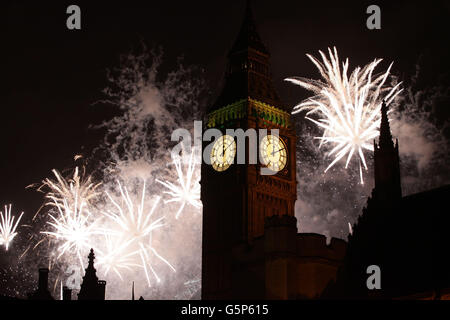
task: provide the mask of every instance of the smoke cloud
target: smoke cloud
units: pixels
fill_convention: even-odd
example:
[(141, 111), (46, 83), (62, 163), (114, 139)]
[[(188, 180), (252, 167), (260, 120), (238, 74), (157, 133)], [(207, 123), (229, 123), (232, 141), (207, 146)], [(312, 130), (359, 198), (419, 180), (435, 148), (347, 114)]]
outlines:
[[(105, 189), (117, 195), (117, 180), (121, 180), (133, 197), (140, 199), (143, 180), (147, 185), (147, 197), (161, 196), (162, 200), (157, 210), (157, 215), (165, 217), (164, 227), (152, 236), (152, 246), (176, 269), (176, 273), (161, 262), (156, 267), (160, 282), (148, 287), (144, 273), (137, 270), (123, 274), (123, 278), (128, 280), (128, 286), (124, 286), (122, 281), (113, 275), (108, 280), (108, 298), (123, 299), (130, 295), (131, 281), (135, 281), (136, 295), (152, 299), (161, 299), (188, 298), (199, 289), (201, 269), (201, 209), (186, 205), (179, 219), (174, 219), (181, 203), (165, 203), (164, 187), (155, 179), (176, 183), (178, 177), (170, 155), (171, 148), (175, 143), (170, 141), (171, 133), (178, 128), (193, 130), (193, 121), (200, 119), (201, 94), (204, 89), (203, 81), (196, 68), (184, 65), (182, 59), (178, 61), (176, 69), (164, 75), (159, 72), (163, 65), (163, 49), (146, 50), (145, 45), (141, 53), (123, 56), (121, 66), (108, 74), (109, 85), (104, 91), (106, 97), (105, 101), (121, 110), (121, 114), (101, 124), (107, 131), (104, 142), (96, 152), (106, 154), (106, 160), (101, 164)], [(199, 167), (197, 167), (195, 180), (199, 180)]]

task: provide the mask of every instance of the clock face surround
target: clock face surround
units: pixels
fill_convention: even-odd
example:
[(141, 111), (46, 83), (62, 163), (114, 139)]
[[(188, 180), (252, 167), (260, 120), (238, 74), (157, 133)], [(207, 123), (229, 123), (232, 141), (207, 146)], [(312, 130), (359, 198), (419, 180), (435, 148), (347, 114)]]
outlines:
[(223, 135), (215, 141), (212, 149), (210, 158), (212, 167), (217, 171), (220, 172), (227, 170), (233, 162), (236, 154), (236, 143), (233, 137), (229, 135)]
[(273, 171), (278, 172), (284, 169), (287, 163), (287, 149), (285, 144), (283, 140), (277, 136), (271, 135), (267, 135), (260, 141), (260, 151), (263, 164)]

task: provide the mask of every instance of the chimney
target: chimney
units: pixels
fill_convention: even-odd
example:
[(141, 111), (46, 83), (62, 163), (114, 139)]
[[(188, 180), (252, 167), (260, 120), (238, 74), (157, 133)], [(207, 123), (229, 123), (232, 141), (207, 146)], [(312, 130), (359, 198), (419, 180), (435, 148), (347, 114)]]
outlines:
[(49, 269), (47, 268), (40, 268), (39, 271), (39, 277), (38, 290), (41, 291), (47, 291), (48, 289), (48, 277)]
[(105, 293), (106, 281), (102, 280), (98, 280), (97, 284), (98, 296), (97, 300), (105, 300)]
[(72, 300), (72, 289), (67, 288), (69, 287), (64, 286), (63, 289), (63, 300), (70, 300), (68, 301)]
[(53, 300), (53, 298), (50, 293), (48, 289), (48, 279), (49, 269), (47, 268), (40, 268), (39, 271), (38, 287), (37, 290), (28, 294), (28, 299), (31, 300)]

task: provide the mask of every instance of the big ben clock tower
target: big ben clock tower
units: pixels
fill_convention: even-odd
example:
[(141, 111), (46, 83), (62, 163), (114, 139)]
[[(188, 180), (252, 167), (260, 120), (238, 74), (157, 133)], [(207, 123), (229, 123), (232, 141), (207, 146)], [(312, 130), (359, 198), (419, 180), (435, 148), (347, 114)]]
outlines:
[[(202, 299), (269, 298), (267, 292), (267, 273), (271, 271), (264, 262), (267, 247), (261, 239), (267, 236), (268, 221), (279, 218), (276, 223), (293, 236), (292, 242), (295, 243), (296, 228), (295, 207), (297, 183), (296, 178), (296, 137), (291, 123), (289, 110), (281, 101), (272, 82), (270, 71), (269, 53), (257, 32), (250, 7), (247, 2), (245, 17), (239, 34), (229, 53), (225, 84), (215, 104), (208, 110), (205, 121), (205, 129), (214, 128), (221, 130), (224, 134), (215, 141), (210, 155), (211, 164), (202, 164), (201, 183), (201, 198), (203, 205)], [(248, 164), (250, 148), (246, 139), (246, 164), (236, 164), (236, 138), (225, 133), (226, 129), (240, 129), (256, 129), (258, 133), (257, 146), (258, 164)], [(262, 168), (270, 169), (273, 174), (269, 175), (260, 174)], [(259, 129), (267, 129), (267, 134), (261, 134)], [(272, 129), (278, 129), (277, 134), (272, 133)], [(284, 269), (276, 267), (282, 274)]]

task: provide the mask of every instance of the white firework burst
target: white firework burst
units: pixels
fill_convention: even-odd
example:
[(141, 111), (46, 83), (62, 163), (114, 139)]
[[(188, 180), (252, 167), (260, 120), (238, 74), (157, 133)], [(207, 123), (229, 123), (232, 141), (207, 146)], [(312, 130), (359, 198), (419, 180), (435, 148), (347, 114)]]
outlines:
[[(367, 171), (364, 150), (373, 151), (373, 139), (378, 136), (381, 116), (380, 110), (383, 99), (388, 106), (402, 90), (399, 89), (400, 83), (392, 87), (385, 84), (390, 72), (392, 62), (384, 73), (374, 75), (374, 70), (383, 59), (376, 59), (362, 68), (358, 67), (348, 76), (349, 59), (342, 64), (342, 73), (340, 67), (340, 63), (336, 47), (333, 51), (328, 48), (329, 58), (320, 50), (322, 62), (307, 53), (308, 58), (314, 63), (322, 76), (322, 80), (315, 80), (298, 77), (284, 79), (311, 91), (316, 94), (294, 107), (293, 114), (307, 109), (306, 118), (314, 123), (323, 130), (323, 135), (315, 138), (320, 140), (320, 147), (325, 144), (329, 144), (333, 147), (327, 156), (335, 156), (325, 171), (326, 172), (346, 155), (345, 169), (355, 153), (358, 155), (359, 169), (362, 184), (363, 179), (361, 163)], [(317, 119), (313, 119), (310, 115), (316, 115)]]
[(61, 243), (58, 248), (59, 254), (57, 258), (59, 258), (67, 252), (75, 252), (80, 262), (80, 265), (83, 266), (83, 262), (82, 255), (83, 249), (89, 249), (93, 245), (92, 241), (95, 234), (99, 234), (99, 232), (96, 228), (96, 223), (91, 213), (86, 206), (86, 204), (83, 200), (79, 205), (77, 196), (75, 197), (74, 202), (71, 206), (66, 199), (62, 199), (62, 204), (55, 201), (54, 199), (54, 207), (58, 210), (57, 216), (50, 211), (48, 215), (51, 219), (46, 223), (52, 227), (53, 227), (51, 231), (43, 231), (42, 233), (55, 239)]
[(50, 200), (47, 204), (50, 205), (54, 205), (64, 207), (64, 200), (71, 206), (75, 201), (76, 198), (79, 205), (83, 204), (87, 205), (100, 194), (97, 190), (101, 183), (94, 183), (91, 176), (89, 176), (85, 179), (81, 176), (78, 167), (76, 167), (72, 177), (67, 179), (63, 178), (57, 170), (53, 169), (52, 171), (55, 176), (56, 180), (48, 178), (44, 180), (42, 186), (37, 190), (41, 191), (43, 187), (48, 187), (50, 189), (46, 194), (46, 198)]
[(169, 190), (163, 192), (169, 195), (171, 199), (165, 200), (165, 203), (176, 202), (181, 203), (176, 215), (176, 219), (178, 219), (182, 211), (187, 204), (199, 209), (202, 204), (200, 200), (200, 187), (198, 175), (196, 172), (196, 167), (194, 159), (195, 150), (190, 153), (186, 171), (183, 170), (182, 165), (181, 157), (175, 157), (172, 164), (175, 166), (177, 174), (177, 181), (174, 183), (167, 181), (162, 181), (156, 178), (156, 181), (164, 186)]
[(0, 227), (0, 244), (5, 246), (7, 252), (10, 244), (17, 234), (16, 230), (21, 219), (24, 213), (22, 212), (14, 224), (15, 217), (11, 215), (11, 204), (8, 206), (5, 205), (4, 213), (0, 211), (0, 216), (1, 220)]
[[(113, 211), (109, 210), (102, 213), (118, 228), (108, 230), (108, 234), (117, 237), (125, 246), (116, 247), (116, 251), (110, 251), (109, 257), (117, 257), (122, 254), (122, 260), (113, 259), (109, 261), (109, 266), (118, 273), (120, 266), (126, 269), (126, 266), (130, 267), (138, 263), (131, 262), (130, 258), (134, 256), (139, 262), (139, 266), (143, 268), (149, 285), (151, 285), (150, 276), (150, 271), (159, 283), (161, 280), (153, 266), (155, 258), (163, 262), (175, 272), (175, 268), (163, 257), (157, 251), (152, 245), (152, 233), (163, 226), (163, 222), (164, 216), (156, 219), (152, 218), (161, 198), (157, 197), (152, 207), (149, 212), (144, 212), (146, 187), (144, 181), (140, 203), (138, 205), (134, 204), (126, 188), (123, 188), (119, 181), (118, 183), (122, 206), (108, 193), (106, 193), (116, 210)], [(107, 263), (107, 259), (103, 259), (103, 263)]]
[(133, 238), (123, 241), (118, 237), (116, 237), (112, 234), (104, 232), (104, 243), (107, 249), (103, 250), (98, 248), (95, 250), (99, 253), (98, 256), (98, 260), (97, 265), (105, 270), (105, 276), (108, 276), (109, 271), (113, 271), (121, 280), (123, 280), (121, 272), (123, 270), (133, 270), (134, 267), (140, 267), (140, 265), (136, 263), (134, 257), (140, 252), (136, 251), (130, 250), (130, 247), (134, 240)]

